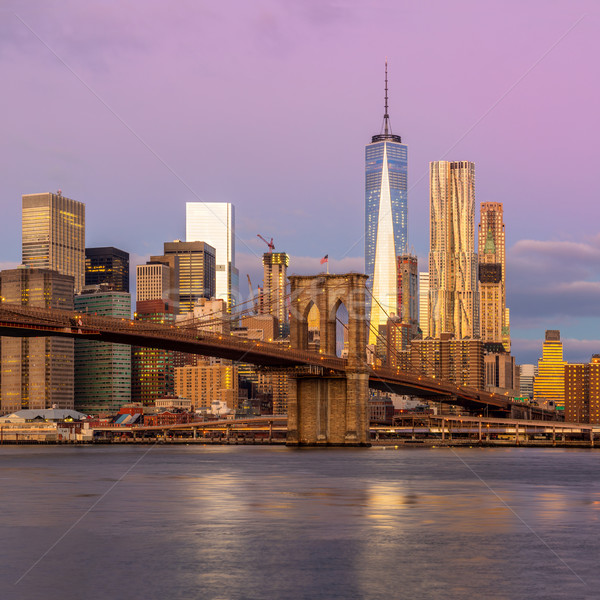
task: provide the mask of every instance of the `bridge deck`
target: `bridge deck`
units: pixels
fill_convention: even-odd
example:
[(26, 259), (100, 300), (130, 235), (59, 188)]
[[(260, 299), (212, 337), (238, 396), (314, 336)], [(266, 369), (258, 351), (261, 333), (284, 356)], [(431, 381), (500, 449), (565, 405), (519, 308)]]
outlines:
[[(279, 344), (245, 339), (239, 337), (183, 328), (170, 324), (106, 317), (55, 309), (34, 308), (1, 302), (0, 307), (0, 335), (18, 337), (45, 336), (58, 336), (165, 349), (222, 358), (275, 368), (289, 368), (308, 367), (308, 374), (315, 376), (341, 374), (347, 370), (347, 360), (337, 357), (283, 347)], [(416, 373), (371, 366), (365, 362), (364, 369), (369, 373), (370, 387), (396, 393), (414, 395), (438, 401), (461, 405), (475, 412), (490, 409), (504, 413), (510, 413), (516, 408), (522, 411), (526, 408), (504, 396), (458, 385)], [(546, 413), (535, 408), (527, 408), (529, 414), (542, 418), (548, 418)]]

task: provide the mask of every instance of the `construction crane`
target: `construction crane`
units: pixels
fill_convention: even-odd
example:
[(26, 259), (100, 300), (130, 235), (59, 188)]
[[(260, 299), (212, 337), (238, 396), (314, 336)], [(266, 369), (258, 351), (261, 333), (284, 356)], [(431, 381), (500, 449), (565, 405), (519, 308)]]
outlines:
[(275, 248), (272, 237), (270, 241), (267, 241), (262, 235), (258, 234), (257, 234), (257, 238), (258, 237), (267, 244), (269, 248), (269, 252), (272, 253)]

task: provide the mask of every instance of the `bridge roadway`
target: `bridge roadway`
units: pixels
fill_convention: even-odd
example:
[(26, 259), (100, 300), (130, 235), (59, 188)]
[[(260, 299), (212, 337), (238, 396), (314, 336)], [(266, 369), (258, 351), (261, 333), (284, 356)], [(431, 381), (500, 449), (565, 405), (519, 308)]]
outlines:
[[(270, 367), (295, 369), (299, 367), (309, 367), (307, 374), (314, 376), (320, 374), (332, 375), (345, 373), (347, 367), (347, 360), (313, 352), (287, 348), (275, 343), (244, 339), (239, 337), (177, 327), (171, 324), (106, 317), (56, 309), (33, 308), (5, 302), (0, 302), (0, 335), (14, 337), (55, 336), (158, 348), (216, 357)], [(513, 402), (504, 396), (458, 385), (416, 373), (379, 367), (368, 366), (371, 387), (377, 389), (460, 405), (474, 412), (498, 415), (512, 415), (521, 418), (550, 419), (549, 413), (536, 408)]]

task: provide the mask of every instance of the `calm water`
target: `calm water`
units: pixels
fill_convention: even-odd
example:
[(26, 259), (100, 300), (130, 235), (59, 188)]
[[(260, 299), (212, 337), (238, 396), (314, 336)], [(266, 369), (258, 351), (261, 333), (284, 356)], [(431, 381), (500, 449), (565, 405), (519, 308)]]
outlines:
[(125, 446), (121, 447), (4, 447), (0, 449), (1, 504), (0, 509), (0, 597), (25, 599), (160, 598), (255, 599), (412, 598), (435, 599), (476, 598), (600, 598), (600, 451), (545, 449), (383, 449), (297, 450), (261, 447)]

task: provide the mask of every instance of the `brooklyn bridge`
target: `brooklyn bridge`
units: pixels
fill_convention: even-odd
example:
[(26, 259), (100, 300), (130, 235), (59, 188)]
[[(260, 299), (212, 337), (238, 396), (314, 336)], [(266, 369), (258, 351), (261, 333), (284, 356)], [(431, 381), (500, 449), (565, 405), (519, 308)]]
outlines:
[[(0, 335), (15, 337), (54, 336), (92, 340), (172, 350), (250, 363), (272, 369), (285, 369), (289, 376), (288, 419), (288, 443), (294, 445), (330, 444), (335, 445), (368, 445), (368, 397), (370, 388), (461, 406), (470, 413), (509, 418), (548, 419), (548, 413), (536, 407), (527, 407), (504, 396), (442, 380), (404, 369), (373, 366), (366, 361), (367, 325), (365, 313), (365, 274), (350, 273), (341, 275), (291, 276), (290, 345), (245, 339), (198, 329), (145, 321), (113, 318), (56, 309), (36, 308), (0, 302)], [(348, 310), (348, 358), (336, 357), (336, 313), (342, 303)], [(319, 352), (308, 350), (307, 317), (313, 304), (319, 309), (321, 343)]]

